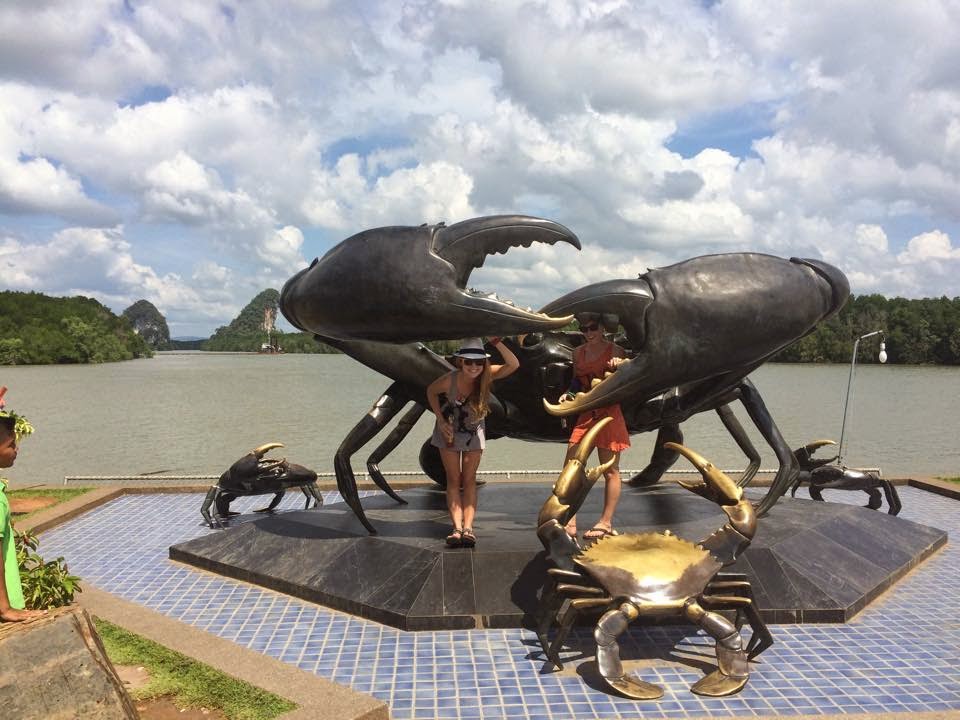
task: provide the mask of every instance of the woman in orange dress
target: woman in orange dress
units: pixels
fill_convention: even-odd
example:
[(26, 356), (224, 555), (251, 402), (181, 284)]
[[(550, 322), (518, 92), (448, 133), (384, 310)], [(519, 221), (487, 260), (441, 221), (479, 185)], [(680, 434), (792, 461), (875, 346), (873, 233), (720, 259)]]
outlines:
[[(565, 462), (575, 456), (575, 446), (592, 426), (602, 418), (610, 417), (614, 420), (600, 431), (595, 444), (600, 462), (605, 463), (614, 457), (614, 463), (604, 474), (605, 479), (604, 502), (601, 516), (590, 530), (584, 533), (584, 540), (594, 541), (617, 533), (613, 526), (613, 517), (620, 497), (621, 485), (619, 461), (621, 451), (630, 446), (629, 436), (621, 409), (618, 404), (582, 413), (578, 417), (569, 439)], [(574, 350), (573, 357), (574, 376), (579, 390), (588, 391), (594, 379), (603, 379), (606, 373), (614, 371), (625, 358), (624, 350), (604, 337), (600, 314), (582, 313), (577, 316), (580, 329), (585, 337), (585, 342)], [(576, 517), (569, 521), (566, 529), (571, 536), (577, 538)]]

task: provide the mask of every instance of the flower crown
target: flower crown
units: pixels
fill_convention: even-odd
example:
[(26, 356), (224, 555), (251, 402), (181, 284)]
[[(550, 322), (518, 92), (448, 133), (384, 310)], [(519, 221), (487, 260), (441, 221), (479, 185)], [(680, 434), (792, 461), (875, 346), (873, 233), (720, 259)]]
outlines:
[(13, 411), (9, 411), (0, 409), (0, 418), (5, 418), (9, 417), (14, 419), (14, 434), (17, 442), (19, 443), (22, 437), (34, 433), (34, 427), (24, 416), (20, 415)]

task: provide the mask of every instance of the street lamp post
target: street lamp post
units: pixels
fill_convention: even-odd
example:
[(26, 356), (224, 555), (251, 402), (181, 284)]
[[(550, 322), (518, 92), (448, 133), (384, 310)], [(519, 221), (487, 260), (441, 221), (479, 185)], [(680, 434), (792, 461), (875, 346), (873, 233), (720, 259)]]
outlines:
[(881, 337), (880, 348), (878, 357), (879, 363), (885, 363), (887, 359), (887, 355), (885, 347), (885, 338), (883, 330), (878, 330), (860, 336), (854, 343), (845, 402), (844, 407), (842, 426), (837, 458), (837, 463), (842, 465), (843, 453), (843, 448), (845, 429), (854, 373), (857, 357), (858, 346), (861, 340), (878, 335)]

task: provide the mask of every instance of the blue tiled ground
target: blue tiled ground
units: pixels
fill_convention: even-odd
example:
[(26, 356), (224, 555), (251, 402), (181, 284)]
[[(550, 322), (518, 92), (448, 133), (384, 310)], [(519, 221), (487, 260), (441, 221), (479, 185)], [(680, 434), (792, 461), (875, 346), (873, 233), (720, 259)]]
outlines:
[[(776, 643), (758, 659), (746, 689), (729, 699), (704, 699), (688, 691), (713, 661), (712, 642), (688, 627), (635, 628), (622, 640), (622, 655), (642, 679), (666, 686), (663, 700), (641, 703), (605, 693), (597, 685), (589, 632), (581, 631), (570, 640), (589, 654), (585, 661), (569, 663), (563, 673), (545, 673), (534, 634), (521, 630), (500, 630), (408, 633), (169, 562), (168, 546), (210, 532), (199, 521), (200, 494), (125, 496), (43, 535), (41, 549), (45, 556), (65, 555), (73, 572), (112, 593), (388, 702), (393, 718), (525, 718), (529, 720), (601, 718), (641, 714), (647, 718), (937, 711), (960, 709), (960, 549), (952, 542), (847, 625), (771, 626)], [(911, 488), (902, 488), (903, 517), (945, 529), (954, 537), (960, 529), (958, 502)], [(863, 503), (863, 494), (834, 493), (829, 499)], [(252, 508), (262, 497), (236, 501), (236, 509)], [(299, 507), (301, 501), (288, 497), (282, 507)]]

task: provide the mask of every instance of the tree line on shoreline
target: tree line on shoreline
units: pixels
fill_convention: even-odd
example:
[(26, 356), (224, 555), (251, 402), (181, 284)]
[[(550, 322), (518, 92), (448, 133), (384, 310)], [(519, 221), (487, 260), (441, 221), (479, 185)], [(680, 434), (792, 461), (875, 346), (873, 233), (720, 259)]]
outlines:
[[(859, 336), (875, 330), (884, 330), (888, 362), (894, 364), (929, 364), (960, 365), (960, 298), (888, 299), (881, 295), (852, 296), (841, 311), (816, 327), (814, 331), (782, 351), (774, 358), (774, 362), (825, 363), (849, 363), (854, 343)], [(279, 292), (271, 289), (264, 291), (251, 301), (229, 326), (219, 328), (209, 340), (200, 342), (200, 350), (243, 351), (257, 348), (267, 335), (263, 327), (264, 312), (276, 314), (279, 303)], [(288, 353), (338, 353), (335, 349), (314, 339), (310, 333), (274, 333), (271, 338)], [(873, 342), (862, 342), (858, 350), (858, 362), (877, 362), (879, 338)], [(459, 346), (455, 340), (424, 343), (438, 354), (449, 355)]]
[[(878, 330), (883, 330), (889, 364), (915, 364), (960, 365), (960, 297), (911, 299), (886, 297), (875, 295), (852, 296), (840, 312), (816, 327), (814, 331), (782, 351), (773, 360), (777, 362), (850, 362), (855, 340), (862, 335)], [(879, 337), (860, 343), (857, 362), (878, 363)]]
[[(170, 339), (165, 319), (153, 305), (143, 299), (127, 308), (120, 317), (94, 299), (82, 297), (56, 298), (33, 292), (0, 291), (0, 365), (107, 362), (152, 356), (154, 350), (182, 349), (252, 352), (267, 344), (286, 353), (335, 353), (339, 352), (304, 332), (283, 333), (274, 329), (280, 294), (272, 288), (259, 293), (229, 325), (218, 328), (209, 339), (185, 342)], [(876, 330), (884, 331), (889, 364), (960, 365), (960, 298), (889, 299), (879, 295), (852, 296), (841, 311), (772, 359), (776, 362), (847, 363), (857, 337)], [(859, 344), (858, 362), (876, 363), (879, 338)], [(432, 350), (447, 356), (459, 343), (443, 341), (426, 343)]]
[(52, 297), (33, 292), (0, 291), (0, 365), (101, 363), (153, 356), (153, 350), (145, 339), (133, 331), (128, 322), (94, 299), (85, 297)]

